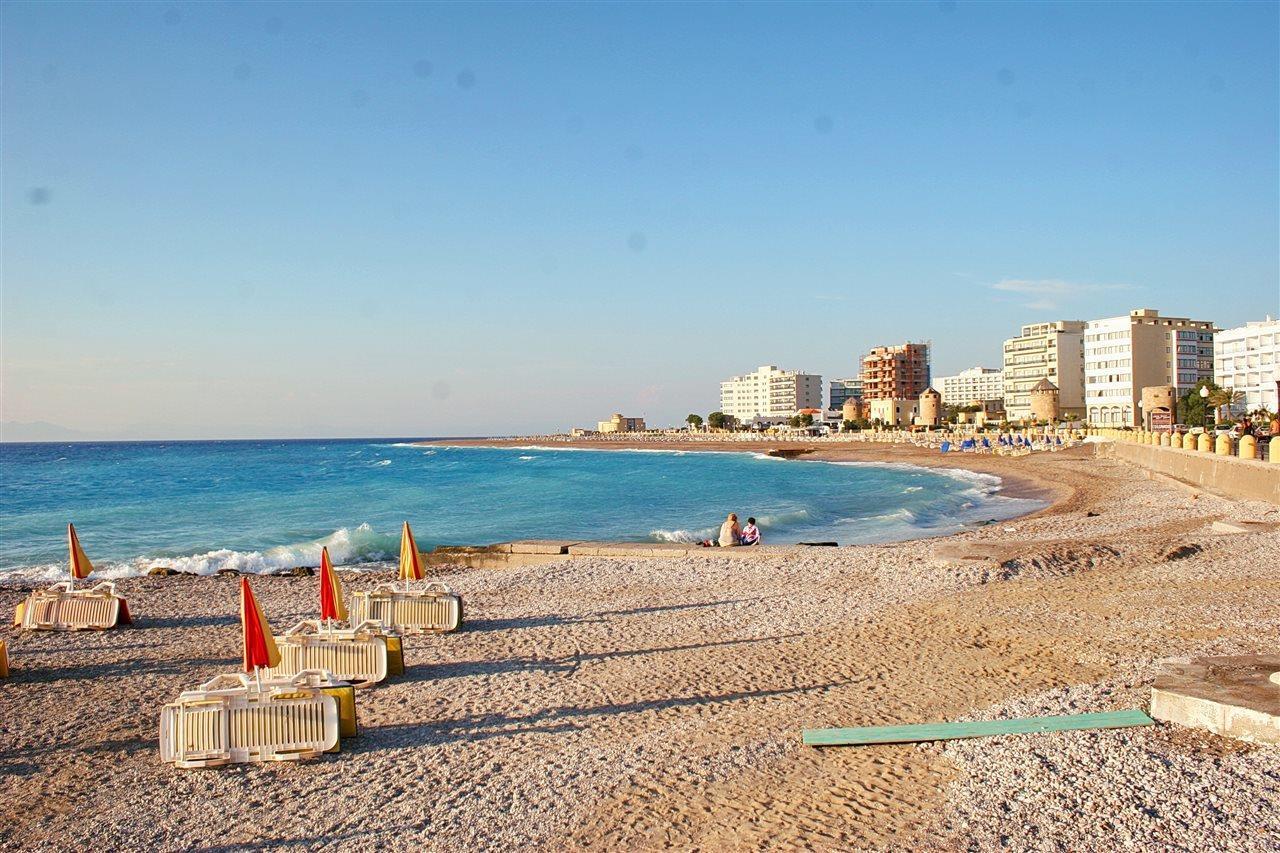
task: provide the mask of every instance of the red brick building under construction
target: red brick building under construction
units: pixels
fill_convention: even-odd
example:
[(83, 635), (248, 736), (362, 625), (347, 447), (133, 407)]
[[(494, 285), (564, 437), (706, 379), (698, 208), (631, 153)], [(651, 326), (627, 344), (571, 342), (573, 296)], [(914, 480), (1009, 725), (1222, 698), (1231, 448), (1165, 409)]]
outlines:
[(930, 386), (929, 343), (908, 343), (898, 346), (876, 347), (862, 358), (863, 400), (890, 399), (900, 399), (915, 400)]

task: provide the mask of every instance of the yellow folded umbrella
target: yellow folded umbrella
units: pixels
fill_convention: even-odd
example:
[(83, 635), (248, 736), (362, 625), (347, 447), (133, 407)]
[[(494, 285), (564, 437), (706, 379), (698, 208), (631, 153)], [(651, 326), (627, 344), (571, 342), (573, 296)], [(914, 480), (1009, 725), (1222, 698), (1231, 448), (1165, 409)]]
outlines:
[(81, 547), (73, 524), (69, 523), (68, 528), (69, 562), (69, 570), (73, 579), (86, 579), (94, 568)]
[(419, 553), (407, 520), (403, 525), (400, 554), (399, 578), (406, 581), (423, 579), (424, 571)]

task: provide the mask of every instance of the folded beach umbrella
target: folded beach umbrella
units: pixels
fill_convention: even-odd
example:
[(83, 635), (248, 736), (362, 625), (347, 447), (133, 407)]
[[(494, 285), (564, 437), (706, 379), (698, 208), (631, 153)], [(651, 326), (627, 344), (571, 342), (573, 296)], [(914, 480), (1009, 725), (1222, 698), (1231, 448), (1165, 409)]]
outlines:
[(69, 569), (73, 579), (86, 579), (94, 568), (81, 547), (73, 524), (68, 523)]
[(326, 547), (322, 549), (320, 579), (320, 618), (325, 621), (333, 620), (344, 621), (348, 618), (341, 585), (334, 570)]
[(407, 521), (403, 524), (400, 554), (399, 578), (406, 581), (423, 579), (424, 573), (420, 555)]
[(281, 658), (268, 624), (253, 594), (246, 578), (241, 579), (241, 620), (243, 632), (243, 667), (245, 672), (253, 672), (260, 667), (274, 667), (279, 665)]

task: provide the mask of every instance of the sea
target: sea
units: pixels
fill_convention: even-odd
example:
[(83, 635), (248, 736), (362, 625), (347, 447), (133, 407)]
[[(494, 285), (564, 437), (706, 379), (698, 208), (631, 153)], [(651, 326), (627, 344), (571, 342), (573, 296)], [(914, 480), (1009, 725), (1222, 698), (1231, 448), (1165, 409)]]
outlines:
[(728, 511), (755, 518), (768, 545), (828, 540), (844, 544), (889, 542), (940, 535), (1034, 511), (1042, 502), (1002, 495), (998, 477), (955, 469), (929, 469), (902, 464), (784, 460), (757, 453), (674, 450), (593, 450), (538, 446), (492, 448), (415, 445), (412, 439), (201, 441), (0, 444), (0, 578), (50, 580), (66, 576), (66, 524), (71, 521), (100, 578), (143, 574), (156, 565), (208, 575), (226, 567), (251, 574), (318, 564), (323, 545), (338, 565), (375, 568), (397, 558), (401, 522), (409, 520), (421, 550), (440, 544), (480, 544), (530, 538), (693, 543), (714, 536)]

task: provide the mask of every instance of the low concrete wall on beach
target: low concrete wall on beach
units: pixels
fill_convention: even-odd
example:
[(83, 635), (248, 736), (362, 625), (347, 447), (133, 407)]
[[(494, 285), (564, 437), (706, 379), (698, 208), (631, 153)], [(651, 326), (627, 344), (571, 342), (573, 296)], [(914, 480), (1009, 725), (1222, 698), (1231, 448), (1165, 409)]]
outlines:
[(1096, 444), (1098, 456), (1119, 459), (1197, 486), (1209, 492), (1230, 498), (1266, 501), (1280, 505), (1280, 464), (1276, 464), (1147, 444), (1140, 444), (1118, 441), (1103, 441)]
[(470, 568), (494, 569), (544, 564), (570, 557), (617, 557), (628, 558), (702, 556), (748, 558), (784, 557), (793, 550), (786, 546), (759, 546), (724, 548), (704, 548), (694, 544), (629, 542), (580, 542), (576, 540), (525, 540), (482, 546), (441, 546), (421, 555), (426, 565), (464, 565)]

